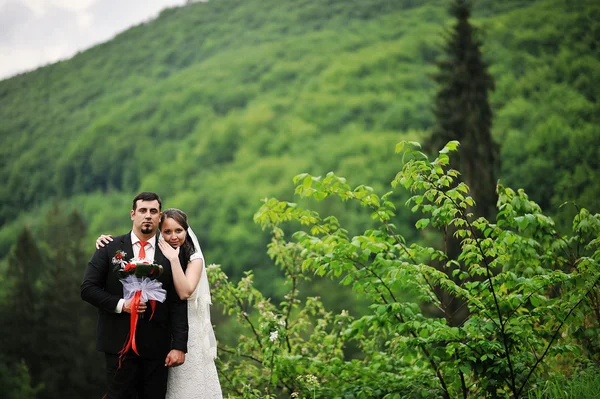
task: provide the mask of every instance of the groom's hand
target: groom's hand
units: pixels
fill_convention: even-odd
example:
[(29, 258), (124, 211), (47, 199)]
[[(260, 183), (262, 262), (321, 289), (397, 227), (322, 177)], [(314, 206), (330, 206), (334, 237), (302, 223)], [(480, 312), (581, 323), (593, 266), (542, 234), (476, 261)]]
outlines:
[[(122, 310), (123, 312), (132, 313), (132, 307), (131, 305), (132, 299), (129, 299), (124, 302)], [(141, 301), (140, 300), (137, 311), (139, 315), (145, 312), (147, 306), (145, 302)]]
[(184, 363), (185, 359), (185, 353), (179, 350), (173, 349), (168, 354), (165, 360), (165, 366), (168, 367), (175, 367), (180, 365)]

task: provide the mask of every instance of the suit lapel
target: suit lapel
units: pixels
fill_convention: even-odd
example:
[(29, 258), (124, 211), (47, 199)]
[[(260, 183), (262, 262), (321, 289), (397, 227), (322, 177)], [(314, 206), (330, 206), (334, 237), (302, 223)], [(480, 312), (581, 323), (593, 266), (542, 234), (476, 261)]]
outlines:
[(123, 236), (121, 242), (121, 248), (126, 254), (124, 258), (128, 260), (133, 258), (135, 256), (134, 255), (131, 238), (131, 231), (130, 233)]
[(166, 259), (165, 257), (158, 246), (158, 239), (157, 241), (155, 251), (154, 262), (158, 264), (164, 265), (169, 263)]
[(168, 259), (164, 255), (158, 246), (158, 237), (157, 239), (157, 243), (155, 251), (154, 262), (163, 266), (163, 274), (157, 279), (163, 283), (167, 282), (171, 283), (171, 265)]

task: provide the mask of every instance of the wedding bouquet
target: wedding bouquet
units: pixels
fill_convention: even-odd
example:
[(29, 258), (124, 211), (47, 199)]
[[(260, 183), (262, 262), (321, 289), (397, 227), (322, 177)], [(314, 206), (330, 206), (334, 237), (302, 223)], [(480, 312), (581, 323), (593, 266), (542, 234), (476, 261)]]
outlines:
[(125, 344), (121, 352), (122, 357), (131, 347), (135, 353), (139, 355), (135, 341), (135, 334), (138, 318), (143, 318), (143, 314), (139, 317), (138, 312), (140, 301), (149, 302), (152, 310), (150, 320), (152, 319), (156, 306), (156, 302), (164, 302), (166, 298), (166, 291), (157, 279), (163, 272), (163, 266), (143, 259), (132, 258), (128, 261), (125, 260), (126, 252), (118, 250), (112, 260), (112, 262), (123, 286), (124, 300), (131, 300), (130, 329), (129, 339)]
[(123, 279), (133, 275), (137, 277), (146, 277), (153, 280), (159, 277), (163, 272), (163, 266), (155, 263), (151, 263), (144, 259), (133, 258), (128, 261), (124, 260), (126, 253), (119, 249), (111, 261), (115, 266), (115, 270), (121, 279)]

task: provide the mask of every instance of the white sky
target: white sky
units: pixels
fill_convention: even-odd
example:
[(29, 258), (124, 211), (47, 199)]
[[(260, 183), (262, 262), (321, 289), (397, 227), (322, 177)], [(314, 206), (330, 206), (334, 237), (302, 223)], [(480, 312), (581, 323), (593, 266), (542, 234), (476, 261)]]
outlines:
[(130, 27), (156, 17), (162, 9), (184, 4), (186, 0), (0, 0), (0, 80), (4, 79), (22, 72), (29, 71), (41, 66), (71, 57), (78, 52), (110, 39)]

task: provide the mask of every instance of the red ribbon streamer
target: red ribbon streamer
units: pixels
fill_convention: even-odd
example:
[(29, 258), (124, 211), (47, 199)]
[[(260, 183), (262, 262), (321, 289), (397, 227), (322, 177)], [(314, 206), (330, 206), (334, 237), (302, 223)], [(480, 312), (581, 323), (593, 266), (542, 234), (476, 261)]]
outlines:
[(130, 330), (128, 339), (121, 351), (119, 353), (119, 368), (120, 368), (122, 360), (130, 348), (139, 356), (136, 344), (135, 337), (136, 330), (138, 318), (138, 309), (140, 301), (141, 294), (141, 290), (137, 290), (134, 295), (131, 302), (130, 325)]
[(152, 312), (149, 320), (151, 320), (154, 314), (156, 307), (156, 300), (150, 300), (150, 304), (152, 309)]
[[(131, 302), (130, 325), (130, 330), (128, 339), (124, 346), (119, 353), (119, 360), (117, 372), (121, 368), (122, 362), (130, 348), (139, 356), (136, 344), (135, 337), (136, 330), (138, 318), (139, 316), (138, 312), (138, 308), (140, 303), (141, 295), (141, 290), (137, 290), (134, 295)], [(150, 319), (151, 320), (154, 314), (156, 306), (156, 300), (150, 300), (152, 311)], [(108, 394), (105, 394), (102, 399), (106, 399)]]

